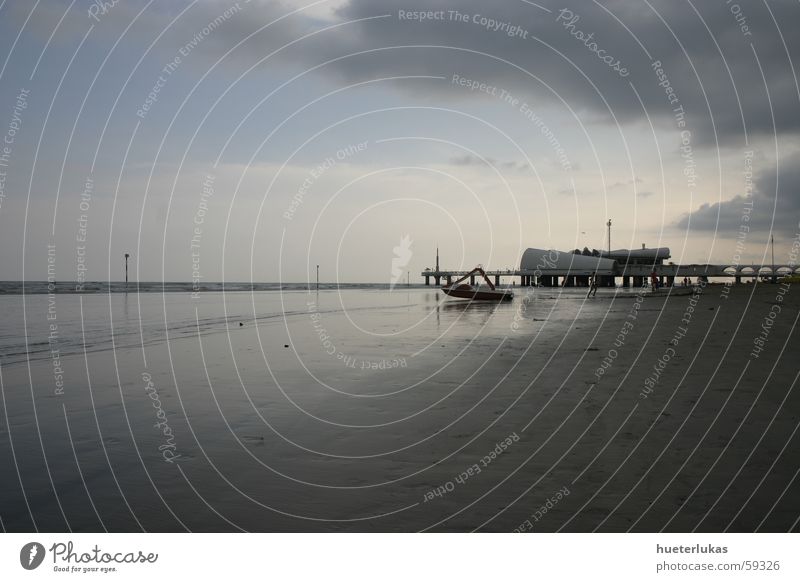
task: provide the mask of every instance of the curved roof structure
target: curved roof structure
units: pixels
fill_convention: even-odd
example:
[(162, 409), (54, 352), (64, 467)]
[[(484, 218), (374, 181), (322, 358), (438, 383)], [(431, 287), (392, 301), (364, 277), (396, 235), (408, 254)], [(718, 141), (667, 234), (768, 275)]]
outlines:
[(669, 247), (658, 247), (659, 248), (625, 249), (620, 249), (611, 251), (610, 254), (606, 251), (601, 251), (601, 256), (617, 258), (617, 259), (630, 257), (633, 258), (639, 258), (652, 259), (655, 261), (665, 260), (671, 257)]
[(617, 262), (611, 259), (599, 257), (576, 254), (554, 250), (529, 248), (524, 251), (520, 265), (520, 271), (539, 272), (544, 274), (597, 275), (612, 275), (616, 273)]

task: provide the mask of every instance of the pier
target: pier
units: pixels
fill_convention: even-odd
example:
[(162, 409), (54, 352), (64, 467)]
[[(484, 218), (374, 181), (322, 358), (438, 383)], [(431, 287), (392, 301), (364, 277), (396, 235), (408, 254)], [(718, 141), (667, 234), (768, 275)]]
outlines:
[[(736, 284), (747, 278), (757, 279), (768, 278), (775, 283), (780, 276), (800, 273), (800, 266), (785, 263), (767, 264), (694, 264), (679, 265), (665, 262), (670, 257), (668, 248), (650, 249), (644, 248), (631, 251), (623, 250), (609, 252), (597, 251), (593, 254), (537, 249), (526, 249), (519, 269), (492, 270), (485, 269), (487, 276), (492, 277), (496, 286), (500, 285), (503, 278), (510, 279), (521, 286), (568, 287), (588, 286), (591, 277), (597, 277), (599, 286), (615, 287), (619, 278), (623, 287), (639, 287), (654, 274), (663, 286), (672, 286), (676, 280), (716, 277), (731, 277)], [(468, 274), (469, 270), (456, 270), (440, 269), (437, 249), (436, 268), (423, 270), (420, 274), (426, 284), (446, 285)], [(471, 286), (475, 284), (474, 275), (470, 281)]]

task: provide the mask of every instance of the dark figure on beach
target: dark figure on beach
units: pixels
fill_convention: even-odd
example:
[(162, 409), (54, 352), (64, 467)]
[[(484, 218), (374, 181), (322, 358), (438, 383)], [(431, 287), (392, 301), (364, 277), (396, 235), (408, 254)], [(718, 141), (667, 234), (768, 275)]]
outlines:
[(655, 270), (651, 273), (651, 282), (653, 291), (657, 290), (659, 285), (659, 282), (658, 277)]

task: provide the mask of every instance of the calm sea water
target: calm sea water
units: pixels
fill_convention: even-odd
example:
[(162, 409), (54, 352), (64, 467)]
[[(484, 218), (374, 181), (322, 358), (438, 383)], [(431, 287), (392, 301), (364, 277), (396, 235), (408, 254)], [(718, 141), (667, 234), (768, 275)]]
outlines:
[[(198, 294), (190, 282), (156, 282), (132, 283), (126, 288), (124, 283), (86, 283), (83, 292), (76, 293), (74, 282), (0, 282), (0, 363), (5, 365), (51, 358), (55, 349), (61, 357), (101, 350), (151, 346), (167, 340), (225, 331), (245, 325), (261, 325), (272, 323), (290, 326), (299, 318), (304, 321), (303, 329), (313, 329), (312, 312), (341, 316), (347, 324), (339, 331), (357, 342), (370, 340), (371, 334), (387, 327), (407, 330), (396, 335), (395, 340), (424, 331), (434, 318), (440, 323), (443, 315), (449, 323), (445, 334), (458, 337), (472, 335), (476, 329), (453, 327), (453, 323), (470, 326), (478, 323), (475, 316), (497, 312), (494, 318), (478, 322), (481, 327), (495, 328), (501, 336), (511, 332), (513, 321), (533, 320), (533, 311), (528, 309), (529, 300), (537, 299), (538, 318), (570, 320), (580, 309), (601, 313), (608, 306), (585, 304), (585, 289), (518, 289), (515, 302), (496, 305), (447, 300), (436, 287), (377, 284), (320, 284), (319, 290), (300, 283), (206, 283)], [(385, 314), (387, 319), (372, 320), (374, 314)], [(370, 320), (359, 325), (359, 317)]]
[[(0, 281), (0, 294), (41, 294), (56, 293), (60, 294), (79, 293), (84, 294), (107, 293), (159, 293), (180, 292), (269, 291), (292, 290), (313, 290), (317, 288), (316, 283), (228, 282), (217, 282), (201, 283), (195, 288), (193, 282), (132, 282), (127, 285), (123, 282), (85, 282), (79, 290), (75, 281), (57, 281), (51, 284), (47, 281)], [(319, 289), (390, 289), (390, 284), (358, 283), (319, 283)], [(398, 289), (406, 285), (397, 285)], [(419, 287), (417, 284), (410, 287)]]
[(126, 291), (124, 283), (92, 283), (84, 285), (85, 292), (76, 293), (74, 281), (50, 285), (46, 282), (1, 282), (0, 290), (0, 363), (6, 365), (52, 357), (53, 351), (65, 356), (106, 349), (150, 346), (167, 340), (225, 331), (240, 324), (262, 324), (305, 316), (314, 297), (345, 296), (346, 300), (318, 306), (313, 309), (331, 313), (353, 310), (376, 309), (381, 307), (407, 303), (407, 292), (418, 290), (404, 287), (389, 293), (388, 285), (370, 284), (320, 285), (319, 292), (309, 290), (306, 284), (252, 283), (205, 283), (197, 294), (190, 283), (146, 283), (130, 284)]

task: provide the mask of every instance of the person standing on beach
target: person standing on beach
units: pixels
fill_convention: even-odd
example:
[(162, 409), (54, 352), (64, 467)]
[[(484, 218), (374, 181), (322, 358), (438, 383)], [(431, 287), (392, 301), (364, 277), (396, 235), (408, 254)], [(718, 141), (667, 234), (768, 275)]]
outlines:
[(589, 290), (587, 294), (587, 298), (591, 296), (592, 297), (596, 296), (597, 288), (597, 278), (596, 274), (590, 278), (589, 285)]
[(652, 289), (655, 293), (658, 287), (658, 278), (655, 269), (654, 269), (651, 274), (651, 279)]

